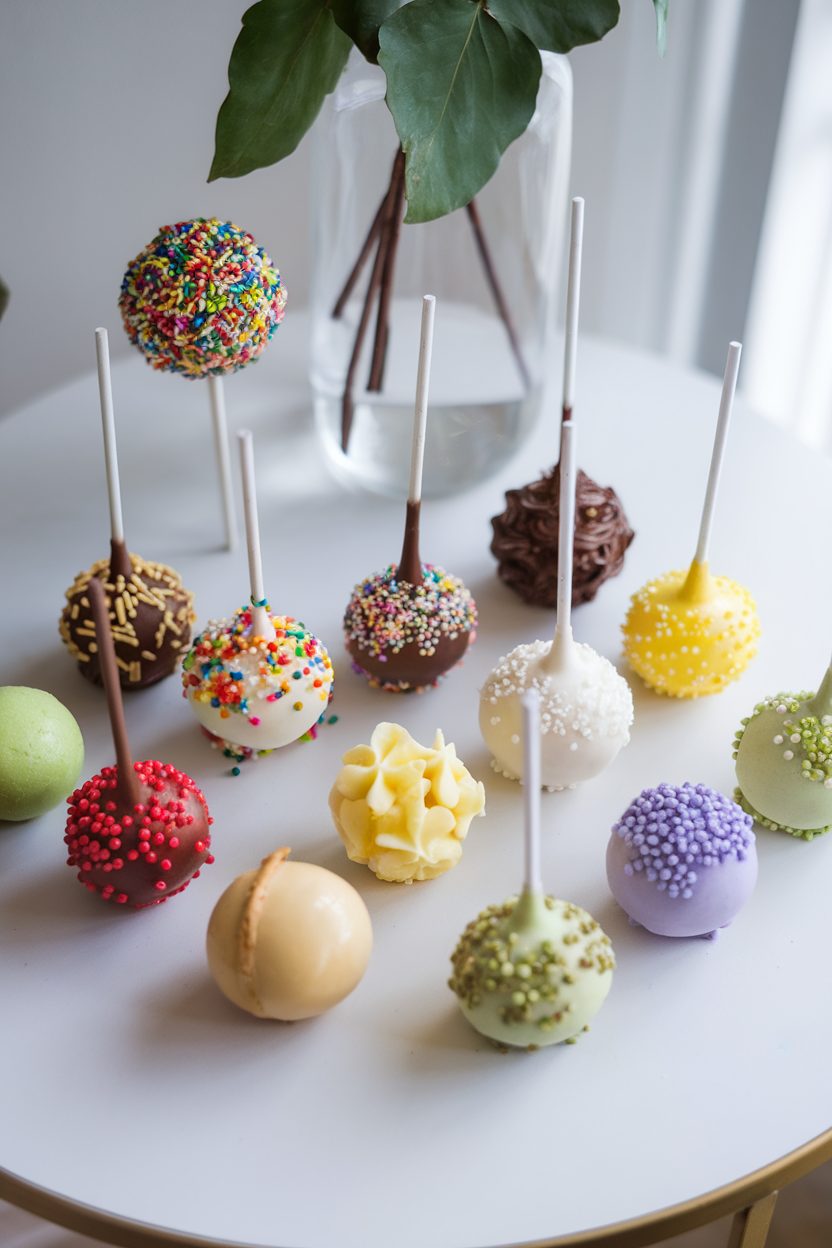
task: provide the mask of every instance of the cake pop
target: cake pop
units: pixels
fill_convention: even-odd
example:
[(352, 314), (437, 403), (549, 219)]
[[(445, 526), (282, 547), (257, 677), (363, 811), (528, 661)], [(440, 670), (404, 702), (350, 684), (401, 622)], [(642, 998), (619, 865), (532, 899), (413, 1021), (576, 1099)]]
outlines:
[(671, 937), (716, 936), (718, 929), (729, 925), (754, 890), (758, 866), (752, 820), (734, 801), (703, 784), (664, 785), (642, 791), (613, 826), (606, 857), (607, 877), (612, 893), (633, 922), (656, 934)]
[(464, 931), (451, 959), (454, 971), (448, 985), (456, 993), (463, 1013), (477, 1030), (500, 1045), (532, 1049), (572, 1040), (587, 1027), (609, 993), (615, 961), (610, 941), (590, 914), (576, 905), (543, 894), (540, 864), (540, 755), (539, 694), (531, 688), (522, 697), (524, 772), (525, 880), (522, 894), (487, 908)]
[(250, 431), (242, 430), (240, 441), (252, 606), (238, 609), (231, 620), (213, 620), (196, 639), (183, 661), (183, 691), (202, 726), (234, 757), (242, 758), (276, 749), (300, 738), (316, 724), (332, 695), (333, 667), (324, 646), (293, 617), (270, 613), (264, 591), (255, 487), (253, 438)]
[(210, 971), (223, 993), (237, 1006), (259, 1017), (290, 1021), (316, 1016), (336, 1005), (355, 989), (363, 975), (372, 951), (372, 926), (366, 906), (354, 887), (332, 872), (310, 863), (285, 861), (291, 849), (284, 847), (264, 858), (259, 869), (244, 872), (223, 892), (212, 913), (207, 932), (207, 953)]
[[(558, 553), (560, 473), (559, 463), (539, 480), (506, 493), (506, 511), (492, 519), (494, 534), (490, 550), (498, 561), (498, 576), (529, 605), (554, 608), (558, 599)], [(620, 573), (625, 554), (634, 537), (617, 494), (609, 487), (599, 486), (579, 469), (576, 484), (577, 496), (573, 554), (572, 607), (593, 600), (604, 581)], [(584, 200), (573, 198), (568, 282), (562, 422), (573, 420), (584, 212)]]
[(401, 725), (380, 722), (374, 729), (369, 746), (359, 745), (347, 751), (329, 798), (330, 810), (350, 860), (367, 865), (380, 879), (405, 883), (435, 878), (455, 866), (462, 856), (462, 845), (473, 817), (485, 813), (485, 793), (483, 783), (475, 781), (457, 755), (453, 744), (446, 745), (442, 732), (437, 730), (432, 750), (417, 743)]
[(119, 301), (126, 333), (155, 369), (176, 372), (188, 378), (208, 377), (228, 548), (235, 548), (236, 533), (222, 376), (238, 370), (259, 356), (285, 316), (286, 293), (278, 272), (266, 252), (257, 246), (252, 236), (230, 223), (200, 218), (163, 227), (150, 244), (130, 263), (123, 279)]
[(419, 528), (427, 405), (435, 303), (435, 297), (426, 294), (423, 304), (410, 479), (402, 554), (398, 565), (392, 565), (356, 585), (344, 616), (346, 645), (356, 671), (368, 678), (370, 685), (394, 692), (421, 692), (437, 683), (461, 660), (476, 637), (476, 604), (463, 582), (438, 566), (421, 563), (419, 551)]
[(92, 581), (89, 592), (99, 645), (99, 656), (118, 764), (103, 768), (71, 795), (64, 839), (68, 849), (67, 865), (78, 868), (77, 879), (104, 899), (139, 907), (158, 903), (183, 890), (200, 873), (201, 865), (212, 863), (210, 826), (212, 822), (205, 799), (192, 780), (172, 765), (153, 760), (132, 763), (104, 589), (99, 580)]
[(552, 643), (538, 641), (518, 646), (491, 671), (481, 692), (479, 722), (483, 737), (493, 755), (492, 768), (511, 779), (523, 778), (523, 752), (521, 744), (521, 696), (527, 688), (536, 688), (541, 696), (542, 776), (544, 786), (551, 790), (570, 788), (604, 770), (628, 741), (633, 715), (630, 687), (610, 662), (587, 645), (574, 642), (571, 627), (571, 584), (575, 499), (575, 428), (568, 420), (562, 428), (558, 623)]
[(734, 755), (738, 785), (734, 796), (746, 812), (763, 825), (810, 841), (816, 836), (829, 831), (832, 826), (832, 664), (826, 672), (818, 692), (779, 693), (758, 703), (736, 734)]
[(712, 458), (696, 554), (688, 571), (674, 570), (649, 582), (633, 596), (623, 628), (625, 654), (634, 670), (658, 693), (691, 698), (717, 692), (738, 677), (755, 655), (760, 629), (754, 601), (746, 588), (725, 577), (714, 577), (709, 572), (708, 551), (717, 492), (737, 378), (741, 349), (740, 343), (730, 343)]
[(80, 729), (73, 715), (54, 697), (44, 690), (15, 686), (0, 687), (0, 820), (20, 821), (34, 818), (45, 813), (63, 801), (73, 789), (83, 768), (84, 744)]
[(96, 684), (102, 684), (95, 628), (91, 615), (89, 588), (91, 579), (99, 579), (108, 591), (108, 604), (121, 686), (127, 689), (143, 688), (171, 674), (189, 641), (191, 626), (197, 619), (193, 611), (193, 595), (185, 589), (178, 573), (170, 567), (143, 559), (127, 551), (124, 536), (109, 360), (107, 330), (96, 329), (96, 346), (111, 524), (110, 558), (96, 561), (89, 570), (79, 573), (66, 593), (67, 602), (58, 625), (60, 634), (83, 675)]

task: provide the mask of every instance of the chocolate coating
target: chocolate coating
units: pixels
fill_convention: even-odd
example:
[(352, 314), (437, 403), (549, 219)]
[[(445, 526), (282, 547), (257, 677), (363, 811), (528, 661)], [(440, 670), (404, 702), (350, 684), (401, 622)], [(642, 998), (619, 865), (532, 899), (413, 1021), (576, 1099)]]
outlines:
[(110, 580), (110, 559), (98, 560), (88, 571), (79, 573), (72, 587), (66, 592), (67, 602), (59, 623), (59, 632), (84, 676), (98, 685), (102, 684), (93, 619), (87, 592), (91, 577), (96, 576), (105, 586), (121, 686), (124, 690), (144, 688), (171, 674), (181, 653), (187, 650), (192, 626), (196, 619), (193, 609), (193, 595), (183, 587), (179, 574), (167, 566), (146, 561), (131, 553), (129, 557), (132, 571), (128, 582), (120, 571)]
[[(557, 602), (560, 471), (557, 465), (540, 479), (522, 488), (506, 491), (507, 510), (492, 519), (494, 534), (490, 549), (498, 561), (498, 576), (530, 605), (554, 608)], [(605, 580), (619, 573), (623, 565), (624, 555), (634, 536), (620, 501), (612, 488), (599, 486), (579, 469), (577, 477), (572, 606), (592, 601)]]
[(132, 803), (119, 788), (118, 767), (105, 768), (70, 796), (65, 838), (68, 852), (67, 865), (78, 868), (78, 881), (107, 900), (139, 907), (156, 904), (183, 890), (203, 865), (212, 863), (210, 826), (212, 822), (204, 797), (191, 779), (173, 766), (150, 760), (136, 763), (138, 803)]
[(462, 632), (453, 639), (443, 635), (436, 643), (432, 655), (423, 655), (417, 642), (406, 643), (398, 652), (388, 651), (384, 657), (362, 650), (354, 640), (347, 640), (347, 649), (356, 667), (374, 682), (384, 687), (396, 685), (404, 692), (426, 688), (435, 685), (441, 677), (463, 658), (472, 639), (471, 632)]

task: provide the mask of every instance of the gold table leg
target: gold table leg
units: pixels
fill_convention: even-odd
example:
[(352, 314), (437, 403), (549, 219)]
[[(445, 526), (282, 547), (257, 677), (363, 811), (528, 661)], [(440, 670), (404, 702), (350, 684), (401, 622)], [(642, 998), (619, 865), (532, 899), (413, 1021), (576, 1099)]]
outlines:
[(737, 1213), (734, 1218), (727, 1248), (764, 1248), (778, 1193), (774, 1192), (758, 1201), (748, 1208)]

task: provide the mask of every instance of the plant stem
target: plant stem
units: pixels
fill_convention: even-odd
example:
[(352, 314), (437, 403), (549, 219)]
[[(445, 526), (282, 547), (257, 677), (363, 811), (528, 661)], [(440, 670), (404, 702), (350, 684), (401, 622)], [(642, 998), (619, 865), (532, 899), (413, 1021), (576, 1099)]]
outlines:
[(399, 152), (394, 166), (391, 185), (395, 187), (392, 211), (386, 225), (387, 239), (386, 251), (381, 283), (374, 345), (369, 380), (367, 386), (368, 391), (381, 392), (389, 331), (389, 313), (394, 281), (396, 257), (401, 230), (405, 195), (404, 152)]
[(389, 190), (388, 186), (366, 238), (359, 256), (339, 296), (332, 313), (332, 319), (340, 319), (347, 301), (358, 280), (372, 249), (378, 238), (381, 228), (388, 199)]
[(504, 323), (514, 356), (525, 387), (529, 390), (531, 382), (509, 311), (500, 286), (482, 225), (476, 200), (472, 198), (466, 208), (489, 285), (499, 314)]
[(342, 407), (341, 450), (346, 454), (352, 425), (354, 410), (352, 395), (355, 374), (369, 321), (373, 303), (381, 281), (389, 240), (389, 224), (396, 199), (397, 179), (397, 170), (404, 160), (404, 155), (401, 151), (397, 156), (389, 188), (383, 205), (384, 211), (379, 231), (378, 248), (372, 270), (356, 335), (354, 346), (346, 376)]

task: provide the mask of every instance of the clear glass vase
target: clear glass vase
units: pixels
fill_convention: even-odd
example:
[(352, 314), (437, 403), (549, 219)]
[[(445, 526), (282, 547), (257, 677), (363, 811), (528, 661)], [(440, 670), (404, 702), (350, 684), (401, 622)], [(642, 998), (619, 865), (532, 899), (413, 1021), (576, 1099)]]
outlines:
[(437, 298), (423, 486), (425, 496), (449, 494), (473, 485), (495, 472), (527, 437), (539, 412), (547, 343), (553, 325), (564, 246), (571, 151), (572, 73), (567, 58), (545, 53), (536, 110), (526, 132), (506, 152), (495, 175), (476, 197), (480, 234), (466, 208), (435, 221), (401, 227), (391, 299), (382, 386), (377, 392), (368, 390), (377, 311), (374, 306), (351, 386), (352, 410), (346, 453), (343, 448), (345, 384), (373, 263), (371, 255), (338, 318), (332, 314), (389, 185), (398, 142), (385, 97), (385, 74), (354, 51), (336, 90), (329, 96), (313, 131), (312, 190), (312, 313), (311, 376), (317, 429), (330, 466), (341, 481), (397, 498), (407, 495), (422, 295), (429, 293)]

